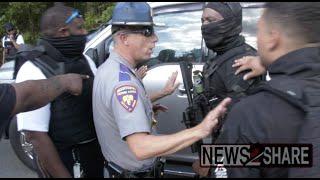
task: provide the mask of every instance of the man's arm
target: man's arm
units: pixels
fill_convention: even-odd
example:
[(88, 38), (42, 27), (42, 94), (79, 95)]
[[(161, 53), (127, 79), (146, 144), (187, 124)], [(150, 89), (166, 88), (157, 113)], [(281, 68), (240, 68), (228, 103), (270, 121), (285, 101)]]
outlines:
[(12, 84), (15, 89), (16, 95), (16, 102), (13, 110), (11, 114), (12, 116), (18, 113), (32, 110), (37, 109), (41, 107), (55, 99), (56, 97), (65, 92), (69, 92), (74, 95), (78, 95), (81, 94), (82, 88), (82, 79), (88, 79), (88, 76), (84, 75), (74, 74), (67, 74), (65, 75), (60, 75), (44, 80), (30, 80), (19, 83)]
[(60, 158), (58, 153), (52, 141), (46, 132), (26, 131), (27, 140), (32, 144), (35, 151), (45, 170), (48, 171), (51, 176), (55, 178), (72, 178), (66, 167), (64, 165)]
[(218, 105), (214, 110), (210, 111), (203, 121), (198, 125), (192, 128), (184, 130), (174, 134), (170, 135), (164, 135), (160, 136), (150, 135), (146, 133), (137, 133), (127, 136), (126, 140), (131, 150), (139, 160), (147, 159), (153, 157), (166, 155), (174, 153), (189, 146), (195, 142), (211, 134), (213, 128), (217, 125), (218, 121), (218, 117), (222, 116), (226, 112), (226, 108), (229, 103), (230, 105), (231, 99), (227, 98)]
[(157, 92), (151, 94), (150, 96), (151, 102), (154, 102), (168, 95), (172, 94), (179, 85), (180, 83), (175, 84), (177, 78), (178, 72), (174, 72), (168, 79), (164, 88), (161, 90)]

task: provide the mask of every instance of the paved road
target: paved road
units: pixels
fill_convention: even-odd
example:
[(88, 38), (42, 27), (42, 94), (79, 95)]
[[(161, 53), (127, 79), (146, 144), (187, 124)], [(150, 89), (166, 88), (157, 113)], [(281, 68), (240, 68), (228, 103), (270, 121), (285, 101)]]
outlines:
[(11, 147), (9, 140), (3, 139), (0, 142), (0, 178), (37, 178), (37, 177), (36, 173), (32, 171), (21, 162), (15, 154), (12, 148)]

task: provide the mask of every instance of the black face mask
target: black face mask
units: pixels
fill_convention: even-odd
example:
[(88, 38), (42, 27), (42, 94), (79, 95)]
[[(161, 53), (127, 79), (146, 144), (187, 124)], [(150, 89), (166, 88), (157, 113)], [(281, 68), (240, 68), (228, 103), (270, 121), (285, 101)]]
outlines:
[[(233, 47), (235, 47), (235, 43), (238, 44), (237, 40), (239, 39), (239, 35), (241, 32), (242, 28), (241, 23), (241, 19), (235, 18), (230, 18), (215, 22), (214, 22), (204, 25), (201, 26), (202, 35), (208, 48), (217, 52), (225, 51)], [(240, 19), (240, 24), (239, 22)]]
[(85, 48), (86, 42), (86, 35), (71, 35), (67, 37), (41, 37), (48, 42), (55, 48), (60, 51), (62, 55), (68, 58), (77, 58), (81, 57), (83, 52)]

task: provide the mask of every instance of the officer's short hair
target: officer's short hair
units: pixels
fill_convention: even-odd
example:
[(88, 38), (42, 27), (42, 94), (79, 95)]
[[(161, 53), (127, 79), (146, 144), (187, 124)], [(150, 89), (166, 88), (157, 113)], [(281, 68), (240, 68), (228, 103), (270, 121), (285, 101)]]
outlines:
[(116, 37), (119, 32), (121, 32), (121, 30), (125, 30), (127, 28), (124, 26), (112, 25), (111, 30), (112, 34), (112, 38), (115, 44), (117, 44), (118, 43)]
[(320, 42), (320, 2), (268, 2), (264, 5), (266, 9), (264, 15), (265, 20), (269, 23), (275, 23), (280, 26), (281, 29), (286, 33), (288, 37), (298, 39), (296, 40), (301, 41), (304, 43), (316, 43)]
[(66, 25), (65, 22), (67, 18), (71, 15), (74, 8), (66, 6), (62, 3), (54, 3), (56, 4), (52, 7), (46, 10), (43, 14), (40, 21), (40, 30), (43, 35), (48, 36), (55, 36), (55, 35), (58, 31), (58, 29)]
[(112, 34), (112, 38), (115, 44), (117, 43), (117, 39), (116, 38), (117, 34), (123, 31), (133, 31), (138, 30), (146, 26), (134, 26), (118, 25), (112, 25), (111, 30)]

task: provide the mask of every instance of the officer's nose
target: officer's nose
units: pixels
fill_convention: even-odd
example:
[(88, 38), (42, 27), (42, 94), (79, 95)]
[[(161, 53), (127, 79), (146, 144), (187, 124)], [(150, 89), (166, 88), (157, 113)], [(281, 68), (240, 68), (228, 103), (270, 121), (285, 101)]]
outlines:
[(152, 42), (156, 43), (157, 41), (158, 43), (158, 36), (155, 34), (153, 34), (152, 38)]

